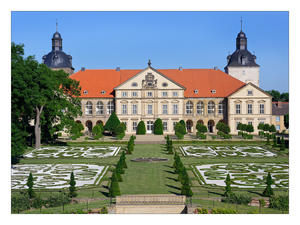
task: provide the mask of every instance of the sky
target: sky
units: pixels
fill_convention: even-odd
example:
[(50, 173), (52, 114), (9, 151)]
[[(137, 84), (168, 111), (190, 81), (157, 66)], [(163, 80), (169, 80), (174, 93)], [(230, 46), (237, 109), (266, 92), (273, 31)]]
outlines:
[(260, 66), (260, 87), (265, 90), (275, 89), (281, 92), (289, 92), (289, 12), (238, 12), (203, 12), (199, 11), (191, 12), (170, 11), (166, 12), (100, 12), (29, 12), (11, 11), (11, 41), (16, 43), (25, 45), (25, 56), (34, 55), (38, 61), (42, 63), (42, 56), (51, 51), (51, 38), (56, 29), (56, 19), (58, 23), (58, 29), (63, 39), (63, 51), (73, 56), (73, 66), (77, 72), (82, 67), (89, 69), (113, 69), (117, 67), (124, 69), (142, 69), (147, 67), (148, 58), (152, 61), (152, 66), (157, 69), (168, 69), (181, 67), (186, 68), (212, 68), (216, 66), (223, 71), (227, 61), (226, 57), (235, 51), (235, 39), (241, 28), (241, 17), (243, 22), (243, 29), (248, 39), (248, 50), (257, 56), (257, 62)]

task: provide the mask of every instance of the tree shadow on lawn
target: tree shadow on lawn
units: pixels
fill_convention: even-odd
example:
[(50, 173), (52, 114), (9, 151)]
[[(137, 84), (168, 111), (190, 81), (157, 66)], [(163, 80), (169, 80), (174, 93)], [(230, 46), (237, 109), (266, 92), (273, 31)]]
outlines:
[(174, 189), (182, 191), (181, 190), (181, 188), (171, 185), (167, 184), (165, 184), (166, 186)]
[(172, 180), (176, 182), (179, 181), (175, 178), (168, 177), (166, 178)]
[(213, 194), (214, 194), (224, 197), (224, 194), (222, 193), (220, 193), (212, 191), (208, 191), (208, 193)]
[(101, 187), (107, 190), (108, 190), (108, 192), (104, 191), (98, 191), (104, 195), (104, 196), (109, 197), (109, 191), (109, 187), (105, 185), (101, 185), (103, 186)]
[(163, 165), (168, 168), (175, 169), (173, 167), (168, 165)]
[(175, 172), (167, 170), (162, 170), (165, 172), (172, 174), (177, 174)]

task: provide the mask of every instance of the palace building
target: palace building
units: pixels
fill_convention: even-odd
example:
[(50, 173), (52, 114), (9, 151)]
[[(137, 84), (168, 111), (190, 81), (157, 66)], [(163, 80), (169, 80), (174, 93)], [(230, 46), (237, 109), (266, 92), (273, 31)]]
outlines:
[(210, 133), (216, 133), (215, 125), (221, 120), (230, 126), (232, 134), (237, 134), (237, 123), (253, 124), (254, 128), (254, 133), (258, 133), (257, 127), (259, 123), (272, 123), (272, 97), (259, 88), (259, 66), (256, 62), (256, 56), (247, 51), (247, 39), (245, 34), (241, 29), (236, 39), (236, 50), (227, 57), (227, 64), (224, 72), (218, 69), (188, 69), (180, 67), (176, 69), (164, 69), (154, 68), (149, 59), (148, 66), (144, 69), (106, 69), (92, 70), (83, 68), (73, 74), (72, 57), (62, 52), (62, 37), (56, 30), (52, 40), (52, 51), (47, 55), (43, 57), (43, 62), (49, 67), (55, 69), (62, 69), (70, 74), (71, 78), (80, 82), (81, 89), (82, 116), (75, 119), (86, 127), (86, 131), (91, 131), (93, 126), (99, 123), (105, 124), (111, 114), (114, 110), (122, 123), (126, 123), (126, 133), (132, 134), (136, 132), (137, 125), (141, 120), (145, 122), (147, 133), (152, 133), (154, 121), (158, 118), (162, 119), (165, 134), (172, 134), (176, 123), (183, 119), (186, 123), (188, 133), (196, 133), (196, 123), (206, 124)]

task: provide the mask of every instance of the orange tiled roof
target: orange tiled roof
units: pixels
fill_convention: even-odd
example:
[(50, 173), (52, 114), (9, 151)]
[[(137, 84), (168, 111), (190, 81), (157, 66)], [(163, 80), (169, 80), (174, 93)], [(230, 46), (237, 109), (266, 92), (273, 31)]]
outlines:
[[(244, 85), (245, 83), (219, 70), (209, 69), (185, 69), (181, 70), (175, 69), (158, 69), (158, 71), (175, 82), (180, 84), (186, 88), (184, 95), (186, 97), (226, 97), (234, 92)], [(103, 69), (101, 70), (91, 70), (79, 71), (71, 75), (71, 78), (79, 81), (82, 89), (81, 98), (113, 98), (113, 89), (143, 70), (122, 70), (118, 71), (110, 69)], [(83, 94), (84, 89), (88, 91), (88, 94)], [(198, 94), (194, 93), (195, 88), (198, 90)], [(211, 90), (217, 90), (214, 95)], [(104, 90), (105, 94), (101, 94), (102, 90)]]

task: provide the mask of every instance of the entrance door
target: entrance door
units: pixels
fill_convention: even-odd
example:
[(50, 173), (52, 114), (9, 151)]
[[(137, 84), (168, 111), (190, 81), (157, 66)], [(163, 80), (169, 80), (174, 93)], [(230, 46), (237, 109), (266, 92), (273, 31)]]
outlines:
[(147, 133), (149, 134), (153, 133), (154, 128), (153, 121), (147, 121)]

